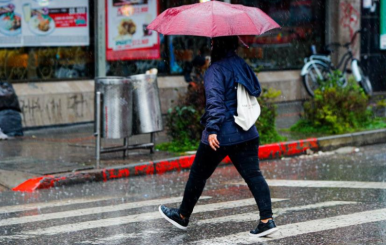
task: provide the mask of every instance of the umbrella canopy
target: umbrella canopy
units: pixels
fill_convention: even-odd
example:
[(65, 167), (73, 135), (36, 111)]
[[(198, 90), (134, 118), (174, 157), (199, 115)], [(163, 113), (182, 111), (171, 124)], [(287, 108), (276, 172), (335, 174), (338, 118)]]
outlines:
[(230, 4), (217, 1), (209, 1), (211, 2), (200, 3), (182, 6), (168, 9), (156, 18), (147, 28), (156, 31), (165, 35), (187, 35), (211, 37), (242, 35), (260, 35), (272, 29), (281, 28), (277, 23), (261, 10), (255, 7), (247, 7), (242, 5)]

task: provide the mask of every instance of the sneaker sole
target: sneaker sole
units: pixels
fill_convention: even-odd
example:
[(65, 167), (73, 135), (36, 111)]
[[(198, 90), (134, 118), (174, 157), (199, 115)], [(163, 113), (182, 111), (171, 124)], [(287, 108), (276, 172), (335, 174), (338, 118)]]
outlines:
[(182, 230), (187, 230), (187, 227), (182, 226), (173, 220), (168, 217), (162, 212), (161, 207), (160, 205), (159, 207), (159, 211), (163, 218), (165, 219), (176, 227)]
[(254, 234), (250, 233), (248, 234), (252, 237), (263, 237), (274, 233), (278, 231), (280, 229), (276, 228), (272, 228), (272, 229), (266, 231), (258, 234)]

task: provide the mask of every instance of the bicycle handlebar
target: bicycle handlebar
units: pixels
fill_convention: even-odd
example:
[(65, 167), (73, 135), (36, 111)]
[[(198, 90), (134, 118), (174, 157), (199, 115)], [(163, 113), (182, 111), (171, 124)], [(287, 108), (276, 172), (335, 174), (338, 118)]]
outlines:
[(350, 42), (346, 43), (342, 45), (341, 43), (335, 42), (331, 43), (326, 45), (327, 48), (331, 46), (344, 47), (348, 49), (353, 43), (354, 42), (356, 38), (358, 33), (361, 33), (366, 30), (364, 29), (360, 29), (356, 31), (353, 36)]

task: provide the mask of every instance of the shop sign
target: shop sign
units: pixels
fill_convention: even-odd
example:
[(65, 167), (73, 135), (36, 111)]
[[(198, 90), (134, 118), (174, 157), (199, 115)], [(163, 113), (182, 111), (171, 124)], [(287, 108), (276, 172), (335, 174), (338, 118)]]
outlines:
[(45, 46), (72, 46), (89, 45), (90, 40), (89, 33), (89, 11), (88, 0), (68, 0), (64, 1), (60, 0), (9, 0), (7, 1), (0, 1), (0, 47)]
[(381, 20), (380, 27), (380, 49), (385, 50), (386, 50), (386, 0), (381, 0), (380, 2), (381, 6), (380, 13), (380, 22)]
[(157, 59), (160, 58), (160, 42), (159, 35), (155, 32), (147, 30), (147, 26), (157, 17), (158, 11), (158, 0), (106, 0), (107, 10), (107, 25), (106, 29), (107, 39), (107, 50), (106, 57), (108, 61), (119, 60)]

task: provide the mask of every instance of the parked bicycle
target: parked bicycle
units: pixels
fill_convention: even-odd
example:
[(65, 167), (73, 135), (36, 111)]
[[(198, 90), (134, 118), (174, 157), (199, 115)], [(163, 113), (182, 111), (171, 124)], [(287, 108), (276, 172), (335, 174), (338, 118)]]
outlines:
[[(343, 87), (347, 85), (347, 75), (351, 73), (367, 95), (371, 96), (373, 92), (372, 86), (369, 78), (364, 72), (360, 65), (360, 63), (353, 55), (352, 49), (352, 45), (356, 38), (357, 34), (361, 32), (361, 30), (357, 30), (351, 40), (351, 41), (343, 45), (339, 43), (332, 43), (327, 45), (326, 48), (327, 54), (314, 54), (309, 57), (305, 59), (305, 64), (302, 69), (301, 73), (303, 80), (304, 85), (308, 93), (313, 97), (316, 89), (320, 87), (321, 83), (327, 80), (332, 72), (340, 69), (343, 65), (341, 77), (338, 82), (338, 85)], [(331, 56), (330, 56), (333, 51), (332, 47), (343, 47), (347, 49), (347, 52), (344, 54), (339, 62), (337, 67), (334, 66), (331, 60)], [(350, 63), (351, 65), (351, 69), (347, 68)]]

